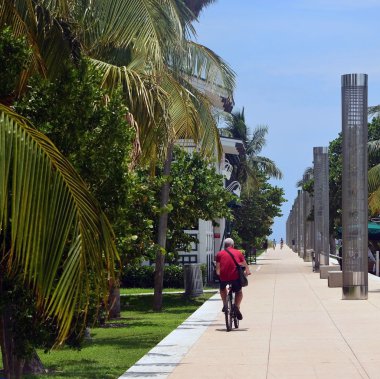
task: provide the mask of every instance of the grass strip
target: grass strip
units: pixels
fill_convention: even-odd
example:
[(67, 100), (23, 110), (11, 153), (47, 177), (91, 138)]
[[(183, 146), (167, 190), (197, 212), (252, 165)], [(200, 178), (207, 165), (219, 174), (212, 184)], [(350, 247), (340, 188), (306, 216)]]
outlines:
[[(149, 288), (120, 288), (120, 294), (124, 295), (137, 294), (144, 294), (148, 293), (153, 294), (154, 290), (155, 289)], [(163, 290), (165, 293), (176, 292), (184, 292), (184, 289), (182, 288), (166, 288)]]
[(141, 296), (123, 296), (123, 310), (120, 319), (108, 321), (105, 327), (91, 329), (92, 340), (85, 342), (81, 350), (74, 350), (66, 347), (59, 350), (52, 351), (46, 354), (39, 350), (38, 353), (45, 367), (49, 370), (48, 374), (36, 376), (26, 376), (25, 378), (61, 379), (65, 378), (78, 379), (115, 379), (121, 375), (188, 317), (212, 295), (212, 293), (207, 293), (197, 298), (189, 299), (180, 294), (164, 294), (162, 312), (157, 313), (152, 311), (153, 295)]

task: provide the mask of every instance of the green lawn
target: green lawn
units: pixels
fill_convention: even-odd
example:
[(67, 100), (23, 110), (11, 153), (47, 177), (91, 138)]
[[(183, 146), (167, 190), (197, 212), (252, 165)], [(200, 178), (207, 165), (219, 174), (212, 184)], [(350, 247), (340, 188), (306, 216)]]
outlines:
[[(149, 288), (120, 288), (120, 293), (124, 295), (137, 294), (144, 294), (148, 293), (153, 294), (154, 290), (155, 289)], [(184, 292), (184, 288), (165, 288), (164, 291), (165, 293), (170, 292)]]
[(210, 293), (194, 299), (186, 299), (183, 295), (177, 294), (164, 295), (164, 310), (160, 313), (151, 312), (151, 308), (153, 296), (149, 295), (143, 296), (123, 296), (123, 310), (121, 319), (108, 323), (107, 327), (91, 329), (92, 341), (85, 342), (83, 348), (79, 351), (66, 348), (46, 354), (41, 351), (38, 352), (41, 359), (50, 373), (46, 375), (36, 376), (28, 376), (29, 379), (33, 378), (60, 379), (66, 378), (85, 379), (112, 379), (117, 378), (196, 310), (206, 299), (214, 294)]
[[(153, 294), (154, 290), (155, 289), (149, 288), (120, 288), (120, 294), (123, 295), (127, 295), (146, 294)], [(184, 288), (165, 288), (163, 293), (168, 293), (177, 292), (182, 293), (185, 291)], [(210, 286), (209, 287), (208, 285), (203, 287), (204, 290), (215, 290), (215, 292), (219, 289), (218, 285)]]

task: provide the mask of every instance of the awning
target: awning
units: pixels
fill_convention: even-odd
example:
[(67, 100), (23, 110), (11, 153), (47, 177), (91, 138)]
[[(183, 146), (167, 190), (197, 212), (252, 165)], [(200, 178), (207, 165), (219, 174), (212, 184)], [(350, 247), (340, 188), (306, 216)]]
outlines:
[[(380, 224), (375, 222), (368, 222), (368, 238), (371, 239), (376, 240), (380, 240)], [(342, 228), (340, 227), (338, 227), (338, 237), (341, 238), (342, 238)]]

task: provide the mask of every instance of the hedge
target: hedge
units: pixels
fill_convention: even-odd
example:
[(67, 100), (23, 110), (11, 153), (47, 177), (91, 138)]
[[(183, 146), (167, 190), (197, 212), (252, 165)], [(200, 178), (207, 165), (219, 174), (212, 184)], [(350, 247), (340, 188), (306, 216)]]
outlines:
[[(129, 266), (124, 268), (123, 273), (121, 279), (121, 287), (130, 288), (154, 288), (154, 266)], [(164, 288), (184, 288), (184, 282), (183, 265), (171, 265), (169, 266), (165, 266), (164, 273), (163, 284)], [(206, 265), (202, 263), (201, 267), (203, 282), (204, 284), (206, 281)]]

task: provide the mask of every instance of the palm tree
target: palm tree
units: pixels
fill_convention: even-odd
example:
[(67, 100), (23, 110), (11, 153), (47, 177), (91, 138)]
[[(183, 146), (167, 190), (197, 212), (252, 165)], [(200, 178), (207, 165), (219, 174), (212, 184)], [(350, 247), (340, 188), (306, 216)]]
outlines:
[[(369, 197), (368, 202), (371, 215), (376, 215), (380, 214), (380, 164), (376, 164), (368, 170), (368, 187)], [(380, 140), (375, 140), (373, 141), (369, 141), (368, 144), (369, 154), (378, 155), (380, 150)]]
[(250, 132), (245, 120), (244, 107), (241, 112), (239, 111), (233, 112), (227, 120), (227, 126), (221, 133), (242, 140), (245, 149), (245, 153), (241, 158), (240, 162), (237, 168), (237, 174), (238, 180), (242, 182), (246, 190), (250, 190), (259, 184), (259, 177), (258, 172), (260, 172), (267, 176), (278, 179), (282, 179), (282, 174), (273, 161), (268, 158), (259, 155), (266, 143), (265, 137), (268, 132), (268, 126), (259, 126), (254, 129), (251, 137), (249, 136)]
[[(90, 289), (98, 296), (107, 294), (109, 279), (114, 277), (114, 263), (118, 258), (114, 244), (112, 229), (96, 201), (88, 191), (85, 184), (66, 160), (46, 137), (32, 128), (28, 121), (15, 114), (10, 108), (0, 105), (0, 255), (0, 297), (5, 298), (5, 281), (22, 282), (34, 295), (38, 311), (42, 318), (56, 320), (58, 327), (57, 345), (63, 343), (68, 336), (75, 314), (80, 313), (85, 324), (88, 310)], [(19, 352), (14, 344), (14, 333), (18, 333), (12, 324), (14, 317), (10, 304), (4, 303), (0, 310), (0, 338), (4, 369), (7, 378), (19, 378), (22, 372), (23, 360), (18, 357)]]
[(55, 76), (66, 59), (77, 59), (81, 54), (103, 73), (103, 85), (112, 90), (121, 86), (126, 94), (127, 104), (132, 115), (136, 129), (136, 146), (141, 147), (140, 161), (155, 163), (155, 159), (170, 160), (170, 147), (177, 138), (191, 138), (201, 143), (201, 151), (207, 154), (213, 154), (215, 150), (221, 151), (217, 127), (212, 115), (210, 102), (191, 85), (191, 78), (194, 76), (214, 85), (217, 79), (231, 94), (234, 83), (234, 74), (218, 56), (208, 49), (189, 40), (194, 33), (192, 22), (196, 13), (211, 1), (196, 1), (191, 3), (193, 14), (184, 3), (173, 0), (136, 0), (132, 1), (116, 0), (108, 3), (101, 0), (71, 2), (67, 0), (40, 0), (37, 8), (31, 0), (16, 0), (12, 2), (1, 0), (0, 25), (10, 24), (17, 35), (25, 35), (33, 49), (33, 57), (18, 86), (17, 93), (21, 93), (29, 76), (36, 71), (45, 76)]
[(301, 179), (296, 183), (296, 187), (298, 188), (302, 187), (301, 188), (311, 180), (313, 179), (314, 175), (314, 171), (313, 167), (307, 167), (304, 172), (302, 179)]

